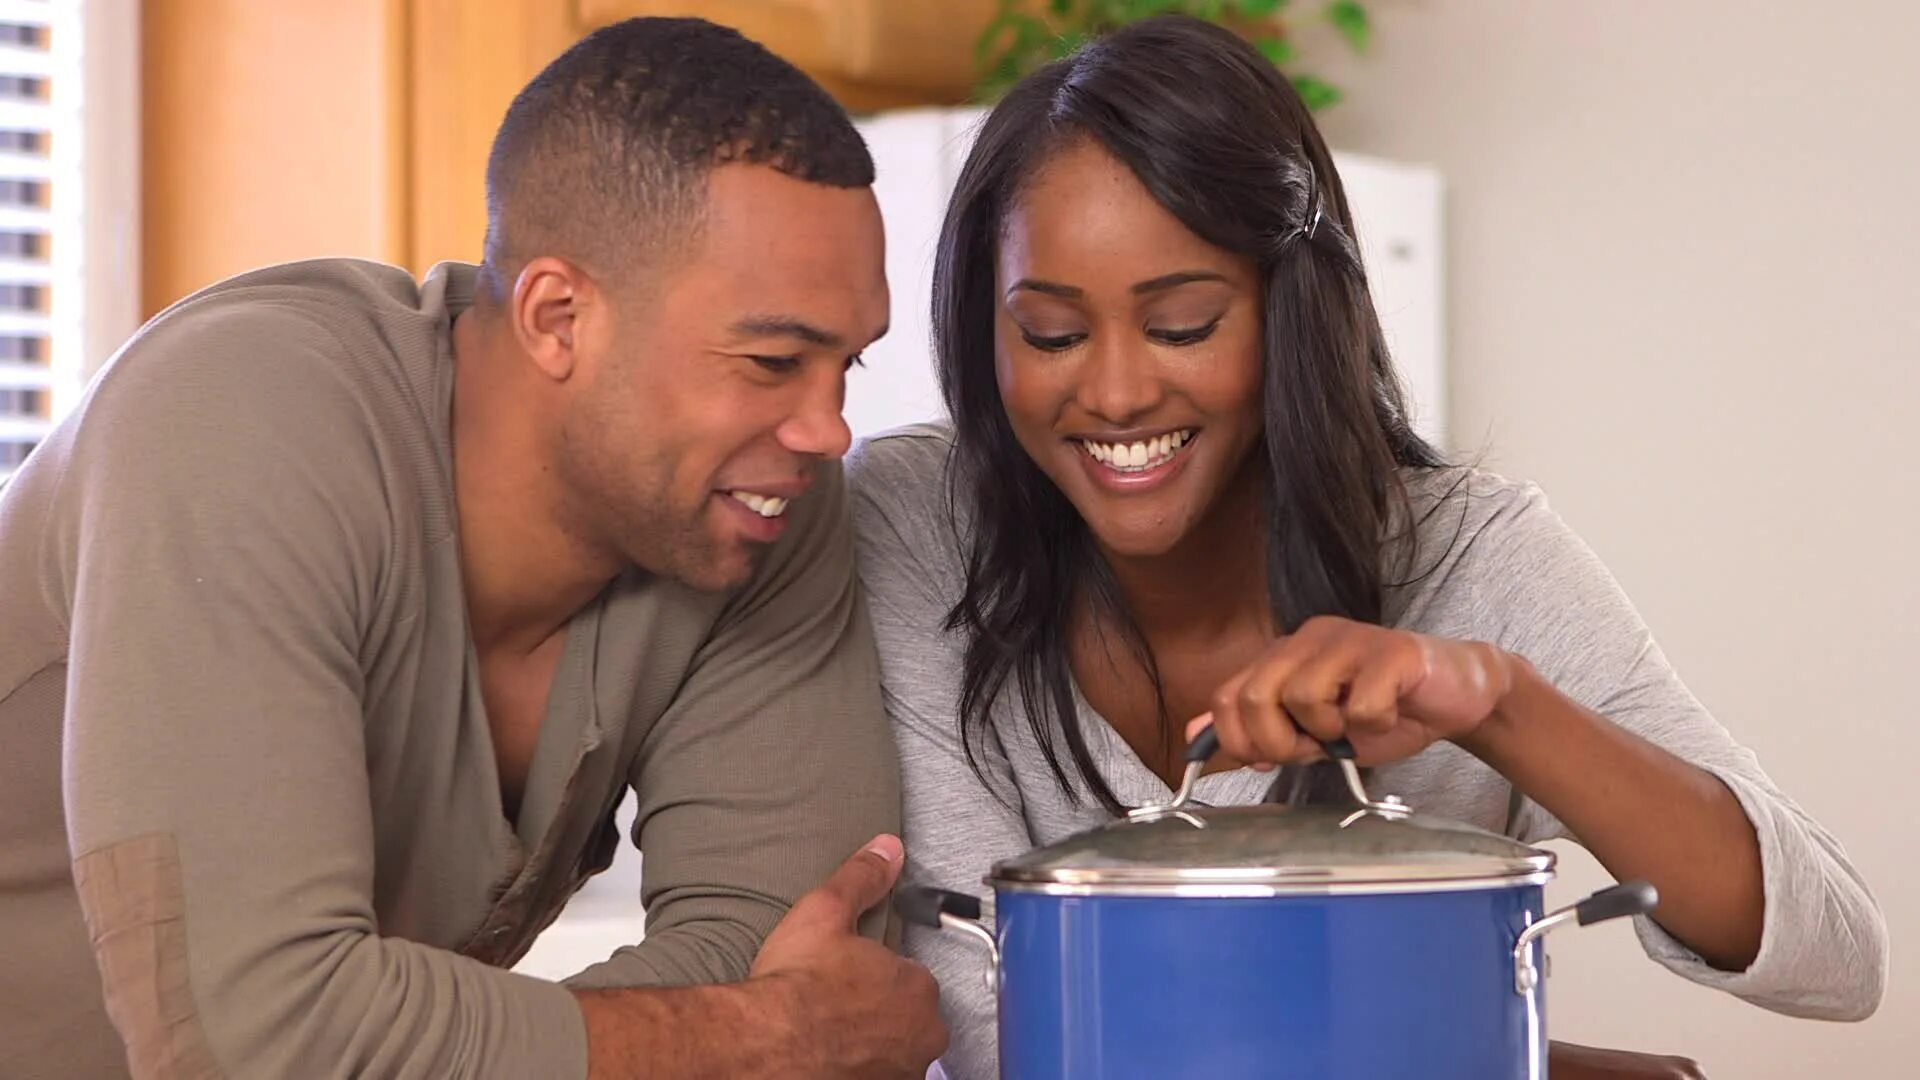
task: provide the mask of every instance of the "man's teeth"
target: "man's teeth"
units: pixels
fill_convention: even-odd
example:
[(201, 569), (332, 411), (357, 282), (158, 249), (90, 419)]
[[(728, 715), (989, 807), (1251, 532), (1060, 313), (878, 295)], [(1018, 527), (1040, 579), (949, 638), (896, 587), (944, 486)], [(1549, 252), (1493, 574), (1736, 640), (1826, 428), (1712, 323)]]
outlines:
[(1081, 446), (1096, 460), (1118, 471), (1142, 471), (1163, 465), (1196, 434), (1193, 429), (1184, 429), (1148, 440), (1129, 443), (1106, 443), (1081, 439)]
[(784, 498), (763, 496), (752, 492), (734, 490), (726, 493), (763, 517), (770, 518), (781, 516), (790, 501)]

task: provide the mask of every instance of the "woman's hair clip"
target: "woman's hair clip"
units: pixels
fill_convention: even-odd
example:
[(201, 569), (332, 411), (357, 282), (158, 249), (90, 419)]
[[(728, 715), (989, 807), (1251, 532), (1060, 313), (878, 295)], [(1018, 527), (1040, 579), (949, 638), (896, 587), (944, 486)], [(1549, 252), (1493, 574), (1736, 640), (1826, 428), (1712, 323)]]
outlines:
[(1295, 234), (1310, 242), (1314, 239), (1324, 214), (1321, 202), (1317, 172), (1314, 166), (1312, 158), (1303, 145), (1301, 149), (1301, 157), (1305, 166), (1307, 185), (1307, 202), (1312, 208), (1305, 224)]
[(1324, 215), (1323, 208), (1316, 202), (1311, 216), (1308, 222), (1302, 229), (1302, 234), (1307, 241), (1313, 240)]

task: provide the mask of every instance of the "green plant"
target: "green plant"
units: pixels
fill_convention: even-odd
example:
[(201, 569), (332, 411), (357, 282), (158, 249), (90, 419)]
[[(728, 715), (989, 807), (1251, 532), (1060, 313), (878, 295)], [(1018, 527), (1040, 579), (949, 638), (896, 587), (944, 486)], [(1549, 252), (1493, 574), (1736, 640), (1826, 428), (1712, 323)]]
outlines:
[[(993, 102), (1024, 74), (1052, 60), (1069, 54), (1091, 37), (1155, 15), (1178, 12), (1225, 25), (1246, 35), (1292, 82), (1310, 109), (1321, 110), (1340, 101), (1341, 89), (1316, 76), (1291, 70), (1297, 57), (1290, 25), (1297, 19), (1288, 13), (1291, 0), (999, 0), (999, 10), (975, 43), (979, 77), (974, 94), (982, 102)], [(1365, 6), (1358, 0), (1329, 0), (1315, 17), (1330, 23), (1355, 52), (1366, 50), (1372, 27)]]

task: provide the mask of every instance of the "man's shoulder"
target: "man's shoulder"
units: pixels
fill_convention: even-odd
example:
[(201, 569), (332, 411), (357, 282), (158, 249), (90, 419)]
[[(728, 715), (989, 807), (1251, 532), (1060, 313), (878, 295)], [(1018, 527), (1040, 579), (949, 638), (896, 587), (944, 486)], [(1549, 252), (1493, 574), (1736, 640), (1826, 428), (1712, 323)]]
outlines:
[(433, 420), (409, 367), (434, 363), (431, 341), (407, 345), (361, 329), (374, 305), (404, 305), (403, 271), (350, 260), (325, 260), (263, 269), (220, 283), (172, 306), (148, 324), (115, 355), (46, 444), (29, 480), (44, 482), (43, 497), (64, 505), (129, 499), (131, 491), (154, 489), (232, 507), (221, 513), (287, 514), (308, 504), (328, 509), (332, 523), (358, 536), (377, 538), (398, 512), (410, 518), (424, 514), (441, 488)]
[(305, 431), (325, 443), (423, 440), (445, 329), (430, 309), (421, 307), (421, 289), (405, 271), (361, 260), (328, 259), (269, 267), (225, 280), (180, 300), (152, 319), (107, 362), (76, 411), (71, 423), (114, 445), (158, 427), (184, 436), (207, 425), (266, 424), (292, 442)]
[(437, 361), (445, 331), (444, 291), (432, 278), (425, 288), (404, 270), (360, 259), (317, 259), (262, 268), (221, 281), (175, 302), (143, 326), (107, 364), (98, 382), (104, 386), (120, 380), (244, 377), (269, 381), (278, 393), (297, 388), (280, 380), (318, 384), (374, 380), (386, 384), (398, 377), (418, 387)]
[[(352, 258), (318, 258), (269, 265), (227, 277), (178, 299), (154, 317), (149, 326), (161, 325), (188, 311), (212, 309), (271, 319), (276, 310), (285, 313), (307, 307), (309, 314), (324, 312), (372, 312), (393, 308), (418, 310), (432, 290), (404, 269), (371, 260)], [(428, 283), (459, 271), (455, 263), (438, 270)]]

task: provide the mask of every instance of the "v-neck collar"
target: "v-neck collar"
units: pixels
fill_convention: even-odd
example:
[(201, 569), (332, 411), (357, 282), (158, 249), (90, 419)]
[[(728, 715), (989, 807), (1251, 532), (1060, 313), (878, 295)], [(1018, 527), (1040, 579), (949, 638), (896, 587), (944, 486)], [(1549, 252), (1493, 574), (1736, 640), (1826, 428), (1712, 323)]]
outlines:
[[(1070, 687), (1078, 719), (1093, 756), (1115, 797), (1123, 804), (1132, 807), (1166, 803), (1174, 793), (1165, 780), (1147, 766), (1111, 723), (1086, 700), (1076, 679), (1069, 675)], [(1241, 805), (1261, 802), (1275, 775), (1246, 767), (1203, 775), (1196, 783), (1192, 798), (1207, 805)]]
[(567, 795), (568, 784), (582, 757), (600, 741), (600, 721), (594, 689), (599, 634), (606, 596), (604, 591), (569, 621), (561, 657), (554, 674), (514, 828), (523, 846), (533, 851), (559, 815)]

